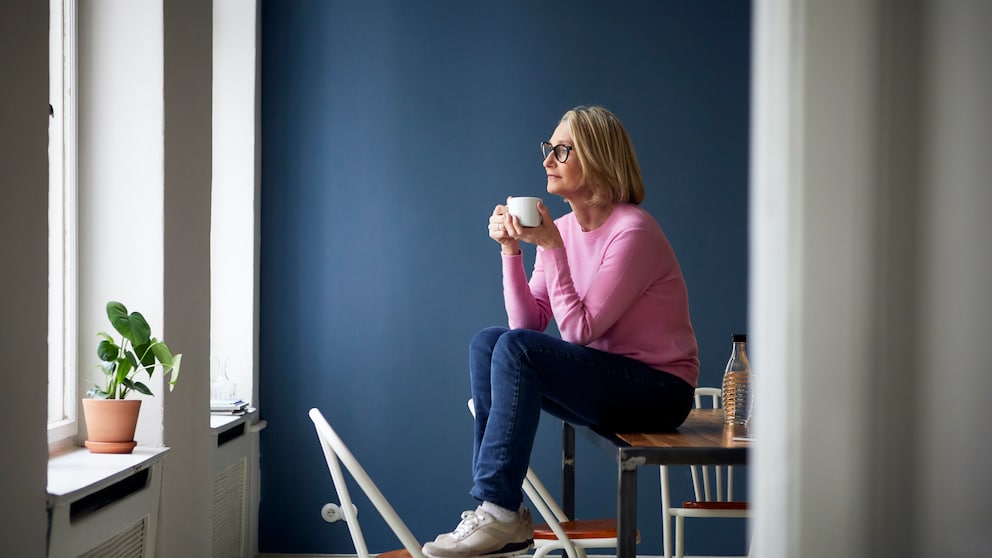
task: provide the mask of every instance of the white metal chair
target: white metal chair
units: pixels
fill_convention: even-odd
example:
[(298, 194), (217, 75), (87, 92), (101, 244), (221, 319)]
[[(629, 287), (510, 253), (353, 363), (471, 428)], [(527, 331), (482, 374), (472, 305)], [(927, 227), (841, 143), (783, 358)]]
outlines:
[[(661, 466), (660, 477), (662, 508), (664, 557), (671, 557), (671, 518), (675, 519), (675, 557), (680, 558), (684, 557), (684, 526), (686, 517), (703, 518), (749, 518), (748, 502), (733, 500), (733, 466), (712, 466), (712, 476), (708, 465), (690, 465), (695, 500), (684, 501), (681, 507), (671, 507), (668, 466)], [(695, 408), (703, 408), (703, 397), (709, 397), (710, 408), (721, 408), (722, 402), (721, 389), (712, 387), (698, 387), (695, 391)], [(700, 485), (700, 475), (703, 481)], [(726, 491), (723, 490), (726, 481)]]
[[(615, 519), (602, 519), (570, 520), (531, 467), (528, 468), (523, 484), (523, 490), (545, 523), (534, 525), (534, 539), (535, 551), (532, 558), (543, 558), (553, 551), (564, 550), (569, 558), (586, 558), (585, 550), (592, 548), (617, 548), (617, 527)], [(469, 398), (468, 405), (471, 414), (475, 416), (474, 402)], [(637, 532), (637, 542), (640, 542), (640, 533)]]
[(362, 558), (371, 558), (357, 518), (357, 509), (352, 502), (340, 464), (344, 463), (345, 467), (401, 542), (405, 548), (377, 554), (378, 558), (425, 558), (421, 550), (421, 545), (385, 498), (357, 460), (317, 408), (311, 408), (308, 414), (314, 424), (340, 503), (340, 507), (348, 528), (358, 556)]

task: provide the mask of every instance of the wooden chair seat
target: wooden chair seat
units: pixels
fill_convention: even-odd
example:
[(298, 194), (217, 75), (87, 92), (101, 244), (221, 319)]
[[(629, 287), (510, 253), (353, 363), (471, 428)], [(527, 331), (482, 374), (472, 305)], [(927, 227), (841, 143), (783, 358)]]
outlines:
[(748, 502), (738, 501), (683, 501), (682, 508), (693, 509), (726, 510), (748, 510), (749, 508)]
[[(564, 521), (560, 524), (569, 539), (601, 539), (617, 537), (617, 528), (616, 521), (611, 519), (591, 519), (587, 520)], [(547, 524), (535, 524), (534, 529), (534, 539), (551, 540), (558, 538)], [(637, 535), (637, 541), (640, 542), (640, 534), (638, 530)]]

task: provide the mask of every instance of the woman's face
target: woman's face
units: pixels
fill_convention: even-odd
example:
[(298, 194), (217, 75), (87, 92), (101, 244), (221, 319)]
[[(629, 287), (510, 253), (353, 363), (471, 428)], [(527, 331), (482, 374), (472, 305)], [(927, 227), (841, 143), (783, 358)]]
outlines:
[[(578, 158), (574, 150), (570, 150), (564, 163), (559, 162), (552, 150), (545, 159), (543, 164), (547, 175), (547, 190), (549, 194), (559, 195), (567, 200), (572, 201), (581, 199), (580, 193), (584, 190), (583, 175), (579, 165)], [(574, 146), (570, 130), (570, 124), (566, 121), (562, 121), (556, 128), (552, 136), (548, 141), (553, 146), (561, 144), (569, 146)]]

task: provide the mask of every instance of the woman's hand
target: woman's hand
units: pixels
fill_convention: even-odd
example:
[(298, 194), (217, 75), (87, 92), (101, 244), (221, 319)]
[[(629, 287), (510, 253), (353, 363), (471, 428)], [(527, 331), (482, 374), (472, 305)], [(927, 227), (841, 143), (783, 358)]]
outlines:
[(520, 253), (519, 245), (519, 241), (511, 237), (507, 232), (506, 225), (507, 221), (514, 218), (510, 215), (506, 205), (497, 205), (489, 219), (489, 237), (501, 244), (503, 253), (507, 255), (515, 255)]
[(563, 245), (560, 233), (543, 201), (537, 206), (541, 216), (541, 224), (536, 227), (525, 227), (521, 225), (518, 218), (510, 214), (505, 205), (497, 205), (490, 219), (490, 236), (502, 245), (504, 253), (509, 255), (519, 253), (519, 241), (527, 242), (541, 247), (545, 249), (553, 249)]

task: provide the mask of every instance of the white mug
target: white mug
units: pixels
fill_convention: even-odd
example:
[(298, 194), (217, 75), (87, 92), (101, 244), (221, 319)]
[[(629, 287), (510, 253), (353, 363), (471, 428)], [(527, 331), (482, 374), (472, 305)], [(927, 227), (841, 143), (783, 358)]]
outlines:
[(509, 213), (517, 217), (523, 227), (535, 227), (541, 224), (541, 215), (538, 209), (538, 204), (542, 199), (535, 197), (511, 197), (507, 203)]

